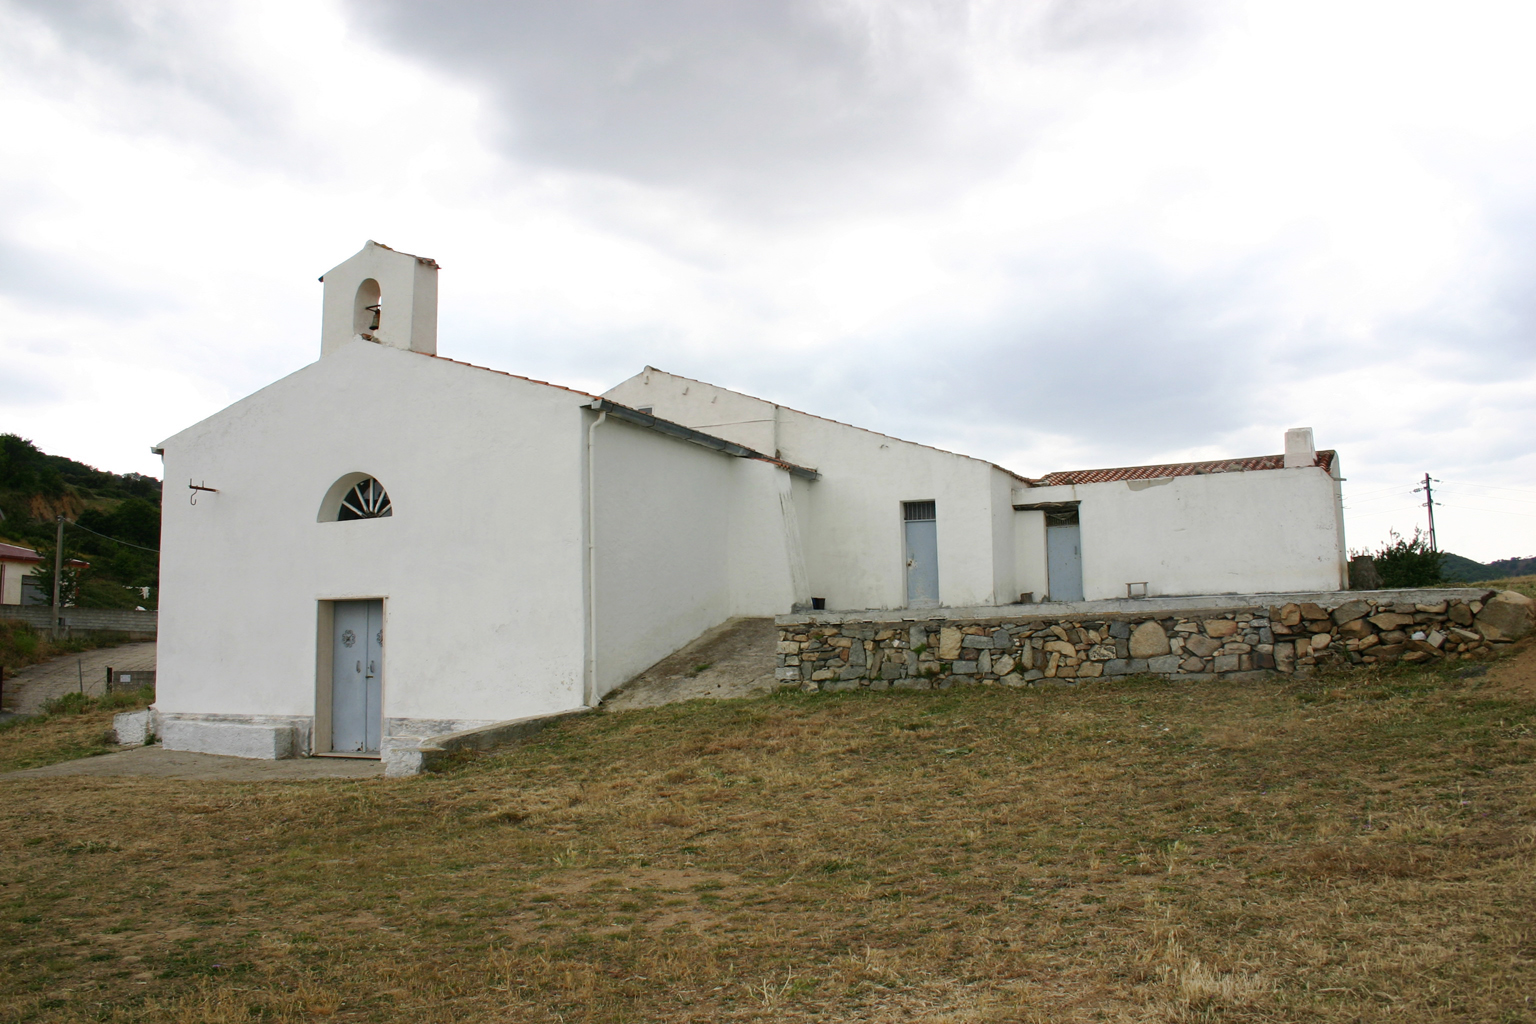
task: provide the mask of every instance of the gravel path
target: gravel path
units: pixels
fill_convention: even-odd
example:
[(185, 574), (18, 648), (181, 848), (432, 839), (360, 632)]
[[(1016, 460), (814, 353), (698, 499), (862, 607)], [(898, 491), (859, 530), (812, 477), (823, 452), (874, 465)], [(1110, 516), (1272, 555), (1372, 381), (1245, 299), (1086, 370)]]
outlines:
[(147, 671), (156, 669), (156, 646), (153, 642), (128, 644), (63, 656), (16, 671), (14, 677), (7, 667), (1, 709), (18, 714), (32, 714), (41, 711), (44, 700), (70, 692), (78, 692), (82, 687), (88, 695), (101, 695), (105, 686), (105, 671), (108, 666), (123, 671)]
[(295, 781), (346, 778), (383, 778), (383, 766), (380, 760), (325, 757), (300, 758), (281, 760), (259, 760), (180, 751), (168, 751), (156, 746), (137, 748), (30, 769), (0, 774), (0, 780), (66, 776), (132, 776), (221, 781)]

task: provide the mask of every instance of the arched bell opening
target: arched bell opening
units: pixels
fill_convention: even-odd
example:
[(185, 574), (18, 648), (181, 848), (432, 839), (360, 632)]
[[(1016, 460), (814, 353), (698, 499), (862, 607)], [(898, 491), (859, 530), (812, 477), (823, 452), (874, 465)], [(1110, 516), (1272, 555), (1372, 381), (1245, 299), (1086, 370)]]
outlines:
[(354, 301), (353, 334), (371, 334), (379, 329), (382, 315), (380, 286), (375, 279), (367, 278), (359, 285)]

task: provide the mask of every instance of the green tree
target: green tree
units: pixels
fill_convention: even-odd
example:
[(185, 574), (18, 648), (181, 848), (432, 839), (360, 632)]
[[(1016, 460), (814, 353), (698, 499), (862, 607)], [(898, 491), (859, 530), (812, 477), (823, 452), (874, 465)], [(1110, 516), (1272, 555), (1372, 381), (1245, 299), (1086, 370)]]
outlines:
[[(67, 541), (64, 548), (62, 572), (60, 576), (60, 606), (78, 605), (81, 587), (88, 577), (89, 570), (87, 566), (69, 564), (77, 557)], [(34, 582), (51, 601), (53, 589), (55, 558), (55, 546), (52, 542), (38, 545), (37, 551), (43, 561), (31, 572)]]
[(1381, 585), (1387, 588), (1410, 588), (1430, 586), (1443, 582), (1442, 555), (1430, 549), (1427, 538), (1416, 527), (1412, 539), (1406, 540), (1394, 530), (1389, 531), (1390, 541), (1376, 552), (1372, 557)]

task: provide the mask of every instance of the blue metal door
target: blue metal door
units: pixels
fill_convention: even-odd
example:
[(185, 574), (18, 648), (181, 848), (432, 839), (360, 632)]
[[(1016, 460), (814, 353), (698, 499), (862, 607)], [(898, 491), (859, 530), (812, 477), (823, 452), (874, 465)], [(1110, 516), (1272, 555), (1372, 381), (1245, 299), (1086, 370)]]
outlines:
[(1080, 526), (1076, 523), (1059, 525), (1053, 524), (1047, 526), (1047, 542), (1049, 598), (1053, 601), (1084, 601), (1080, 541)]
[(904, 535), (907, 607), (937, 607), (939, 600), (935, 501), (904, 502)]
[(382, 600), (368, 601), (339, 601), (333, 603), (334, 630), (331, 731), (331, 751), (338, 753), (378, 753), (382, 721)]

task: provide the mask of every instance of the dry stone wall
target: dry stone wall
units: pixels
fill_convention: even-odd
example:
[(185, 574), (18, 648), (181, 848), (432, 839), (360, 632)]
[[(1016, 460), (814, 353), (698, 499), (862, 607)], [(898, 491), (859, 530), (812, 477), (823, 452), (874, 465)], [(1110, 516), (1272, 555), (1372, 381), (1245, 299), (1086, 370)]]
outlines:
[(1321, 665), (1355, 665), (1486, 657), (1532, 630), (1533, 603), (1516, 593), (1469, 595), (1425, 602), (1422, 590), (1410, 601), (1339, 594), (1313, 601), (1206, 610), (1116, 612), (1096, 617), (1079, 613), (1054, 617), (1047, 614), (915, 619), (852, 616), (781, 616), (776, 672), (780, 685), (827, 691), (867, 688), (943, 689), (959, 684), (1023, 686), (1145, 673), (1195, 680), (1263, 672), (1306, 673)]

